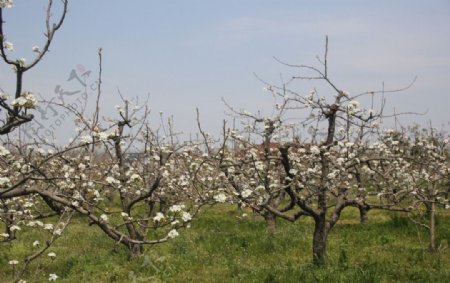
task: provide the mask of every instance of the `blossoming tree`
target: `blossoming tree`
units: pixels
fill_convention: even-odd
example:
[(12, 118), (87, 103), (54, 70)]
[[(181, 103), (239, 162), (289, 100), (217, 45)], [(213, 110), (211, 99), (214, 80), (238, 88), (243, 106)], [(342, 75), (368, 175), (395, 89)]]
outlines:
[[(313, 261), (318, 264), (324, 263), (326, 258), (326, 247), (328, 234), (337, 223), (344, 208), (351, 206), (367, 210), (373, 208), (408, 211), (403, 202), (408, 196), (396, 194), (391, 188), (373, 186), (370, 180), (381, 179), (385, 182), (399, 182), (400, 175), (389, 175), (380, 169), (396, 161), (399, 156), (383, 143), (373, 146), (374, 140), (382, 130), (379, 125), (383, 115), (383, 102), (378, 110), (374, 110), (373, 98), (369, 108), (362, 108), (357, 100), (364, 96), (374, 97), (386, 92), (369, 92), (353, 96), (336, 86), (329, 78), (327, 68), (327, 45), (325, 56), (322, 62), (323, 71), (313, 66), (295, 65), (290, 66), (311, 71), (313, 76), (296, 76), (289, 82), (280, 87), (268, 84), (267, 90), (280, 100), (275, 106), (274, 116), (266, 117), (230, 108), (237, 116), (249, 121), (243, 132), (229, 130), (224, 132), (224, 140), (229, 140), (238, 147), (234, 152), (223, 150), (224, 156), (218, 160), (222, 175), (227, 179), (226, 191), (229, 198), (246, 204), (263, 215), (273, 215), (293, 222), (301, 217), (311, 217), (315, 224), (313, 236)], [(335, 95), (321, 96), (316, 90), (307, 95), (299, 94), (288, 88), (290, 82), (299, 79), (315, 79), (324, 81)], [(309, 141), (298, 139), (289, 141), (283, 138), (290, 127), (287, 122), (292, 114), (300, 111), (308, 115), (299, 124), (311, 126), (311, 137)], [(379, 194), (381, 189), (385, 198), (368, 198), (367, 193)], [(251, 135), (261, 137), (257, 142), (248, 139), (248, 131)], [(320, 139), (319, 133), (324, 133)]]
[[(417, 126), (407, 130), (396, 133), (394, 143), (398, 150), (402, 152), (402, 161), (407, 163), (407, 169), (402, 175), (402, 181), (405, 185), (404, 193), (408, 194), (413, 197), (411, 204), (411, 220), (428, 231), (429, 237), (429, 249), (432, 253), (437, 251), (436, 238), (436, 220), (439, 207), (447, 209), (450, 208), (449, 201), (450, 170), (449, 165), (449, 156), (450, 150), (448, 137), (432, 128), (428, 129), (421, 129)], [(397, 171), (396, 167), (393, 171)]]
[[(45, 41), (42, 48), (36, 45), (30, 48), (36, 55), (34, 59), (28, 63), (25, 58), (13, 58), (14, 44), (8, 40), (5, 30), (6, 23), (3, 11), (13, 7), (13, 0), (0, 0), (0, 55), (3, 62), (12, 67), (15, 74), (15, 90), (12, 96), (0, 88), (0, 107), (4, 116), (0, 119), (0, 133), (2, 140), (0, 147), (0, 220), (4, 225), (4, 232), (0, 234), (0, 242), (12, 242), (23, 228), (41, 230), (48, 234), (45, 244), (41, 245), (38, 241), (34, 241), (33, 248), (22, 262), (16, 259), (10, 259), (9, 263), (13, 269), (13, 275), (17, 282), (26, 282), (21, 280), (29, 264), (44, 253), (62, 233), (69, 222), (73, 213), (66, 211), (62, 211), (59, 220), (53, 221), (45, 218), (54, 214), (45, 212), (45, 201), (42, 206), (41, 198), (29, 192), (36, 184), (36, 177), (40, 167), (33, 167), (31, 163), (42, 165), (46, 163), (46, 157), (43, 157), (43, 149), (16, 139), (14, 135), (10, 135), (18, 126), (31, 121), (34, 117), (30, 112), (35, 106), (37, 101), (32, 93), (24, 89), (23, 78), (25, 73), (39, 63), (48, 51), (55, 34), (61, 27), (67, 14), (68, 0), (61, 1), (61, 12), (56, 21), (52, 23), (52, 15), (54, 8), (53, 1), (49, 0), (46, 12), (45, 22), (46, 26)], [(8, 194), (17, 192), (21, 191), (20, 195), (8, 197)], [(21, 268), (16, 268), (17, 264), (21, 264)], [(50, 253), (54, 259), (55, 253)], [(55, 279), (58, 277), (53, 274)]]

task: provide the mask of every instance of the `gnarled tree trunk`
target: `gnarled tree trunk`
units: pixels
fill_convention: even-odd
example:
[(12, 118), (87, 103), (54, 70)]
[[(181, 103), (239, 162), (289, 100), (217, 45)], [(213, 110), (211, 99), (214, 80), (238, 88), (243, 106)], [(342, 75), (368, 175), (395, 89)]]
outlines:
[(325, 263), (326, 259), (326, 252), (327, 240), (328, 232), (326, 219), (325, 215), (319, 215), (315, 220), (315, 224), (313, 238), (313, 263), (317, 265), (321, 265)]

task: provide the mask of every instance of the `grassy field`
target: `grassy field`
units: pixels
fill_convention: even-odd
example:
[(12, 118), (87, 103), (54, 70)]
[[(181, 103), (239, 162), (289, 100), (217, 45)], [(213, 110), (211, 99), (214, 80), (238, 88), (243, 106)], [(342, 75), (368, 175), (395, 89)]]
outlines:
[[(267, 237), (264, 221), (251, 217), (240, 219), (240, 213), (230, 206), (217, 206), (204, 212), (192, 224), (192, 228), (181, 231), (180, 236), (165, 244), (147, 248), (145, 255), (133, 261), (128, 261), (126, 250), (121, 247), (113, 251), (113, 242), (107, 238), (95, 227), (88, 227), (82, 218), (76, 219), (61, 238), (46, 253), (53, 251), (58, 255), (54, 261), (45, 256), (31, 264), (26, 282), (48, 282), (48, 275), (53, 272), (59, 276), (58, 282), (450, 282), (450, 250), (445, 248), (450, 239), (450, 215), (441, 211), (438, 226), (438, 244), (441, 243), (441, 252), (432, 255), (427, 252), (427, 233), (400, 214), (372, 211), (369, 215), (369, 223), (365, 225), (358, 224), (358, 213), (352, 209), (347, 209), (339, 223), (329, 236), (328, 249), (328, 265), (319, 268), (311, 264), (312, 222), (305, 219), (296, 223), (279, 222), (278, 230), (274, 238)], [(13, 268), (7, 262), (13, 258), (23, 261), (26, 251), (30, 249), (33, 241), (41, 237), (33, 231), (20, 231), (19, 240), (12, 244), (0, 243), (0, 282), (11, 282)]]

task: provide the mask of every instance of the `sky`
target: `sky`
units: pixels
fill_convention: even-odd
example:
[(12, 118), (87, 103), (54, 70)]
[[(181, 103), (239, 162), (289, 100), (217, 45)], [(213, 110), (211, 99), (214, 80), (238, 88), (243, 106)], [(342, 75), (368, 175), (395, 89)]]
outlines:
[[(315, 56), (323, 56), (326, 34), (329, 39), (328, 63), (330, 77), (338, 87), (352, 94), (381, 89), (395, 89), (407, 86), (417, 75), (417, 80), (411, 88), (388, 97), (386, 111), (427, 113), (400, 117), (401, 124), (407, 125), (417, 122), (425, 124), (431, 121), (434, 126), (448, 125), (450, 100), (450, 1), (446, 0), (381, 0), (377, 1), (235, 0), (220, 1), (208, 0), (173, 0), (169, 1), (137, 0), (129, 1), (103, 0), (69, 0), (69, 11), (62, 27), (55, 35), (51, 50), (37, 66), (25, 74), (23, 87), (49, 100), (57, 95), (56, 89), (74, 92), (64, 98), (72, 104), (80, 99), (83, 88), (75, 79), (68, 81), (72, 70), (85, 78), (89, 86), (95, 82), (98, 70), (97, 49), (102, 47), (103, 63), (101, 110), (104, 116), (116, 116), (114, 106), (120, 102), (119, 92), (128, 99), (139, 99), (140, 103), (149, 96), (148, 104), (152, 112), (153, 122), (157, 127), (160, 111), (166, 117), (173, 115), (175, 128), (186, 133), (196, 133), (196, 109), (198, 107), (204, 129), (214, 134), (219, 134), (223, 119), (231, 119), (222, 98), (235, 108), (270, 114), (273, 98), (261, 89), (265, 86), (255, 75), (275, 85), (301, 73), (298, 69), (288, 67), (277, 62), (274, 57), (292, 64), (306, 64), (319, 66)], [(32, 46), (44, 44), (46, 0), (14, 0), (14, 8), (3, 11), (4, 29), (7, 40), (13, 42), (15, 51), (9, 55), (13, 58), (25, 57), (29, 63), (33, 57)], [(47, 108), (47, 115), (36, 115), (36, 121), (42, 123), (38, 130), (41, 134), (53, 132), (64, 139), (72, 134), (73, 128), (64, 126), (66, 122), (55, 124), (56, 114)], [(334, 93), (320, 81), (303, 81), (294, 84), (295, 90), (305, 94), (317, 87), (323, 96), (330, 97)], [(13, 93), (15, 81), (9, 66), (0, 63), (0, 87), (7, 92)], [(57, 19), (61, 6), (59, 1), (55, 1), (53, 16)], [(88, 90), (89, 104), (94, 100), (95, 91)]]

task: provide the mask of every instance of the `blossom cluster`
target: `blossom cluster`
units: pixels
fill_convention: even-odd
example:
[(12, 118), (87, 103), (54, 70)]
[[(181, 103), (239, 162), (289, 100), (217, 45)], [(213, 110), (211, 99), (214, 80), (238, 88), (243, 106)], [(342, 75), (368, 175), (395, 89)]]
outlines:
[(31, 92), (23, 92), (21, 96), (17, 98), (12, 101), (11, 105), (15, 107), (32, 108), (33, 108), (36, 106), (37, 102), (36, 98), (34, 96)]
[(13, 6), (13, 0), (0, 0), (0, 8), (12, 8)]

